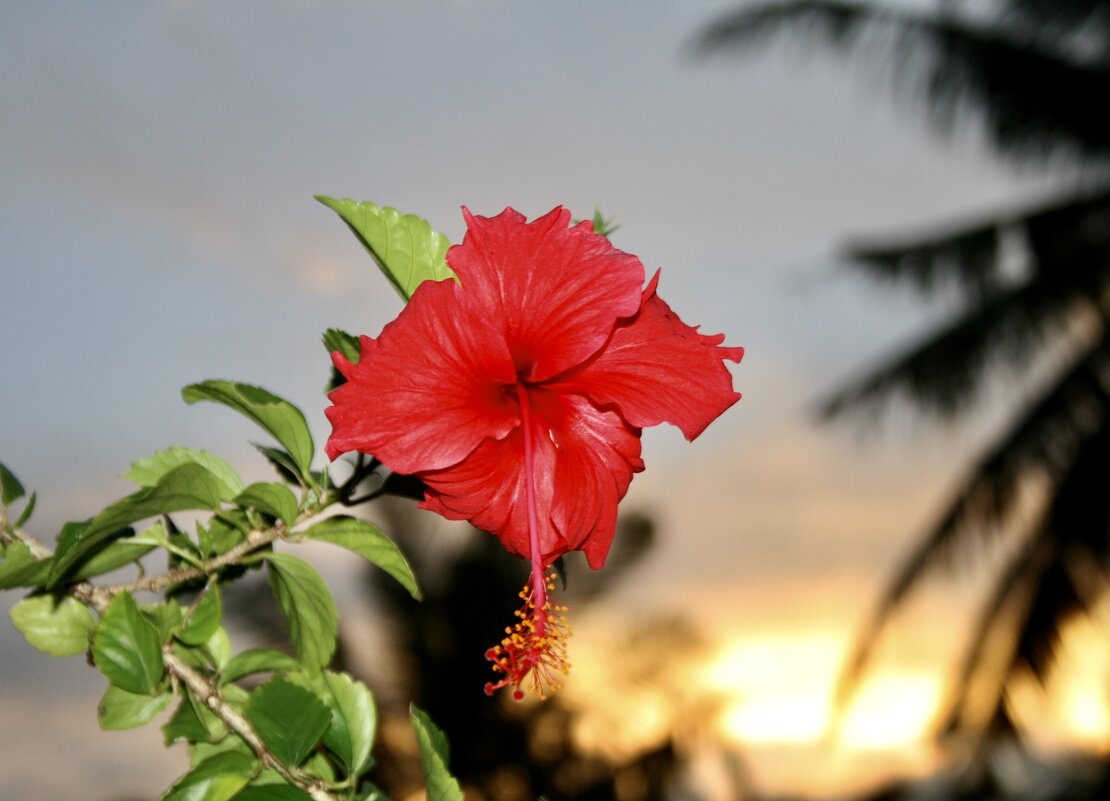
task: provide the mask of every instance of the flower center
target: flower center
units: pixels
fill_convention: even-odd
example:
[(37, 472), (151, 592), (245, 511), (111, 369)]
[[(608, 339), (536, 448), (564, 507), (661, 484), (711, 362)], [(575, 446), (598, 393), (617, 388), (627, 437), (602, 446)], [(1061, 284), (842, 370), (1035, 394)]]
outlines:
[(551, 604), (547, 593), (554, 590), (554, 573), (546, 577), (539, 534), (539, 512), (535, 482), (537, 437), (545, 435), (536, 421), (524, 381), (519, 379), (514, 389), (520, 408), (524, 446), (524, 472), (531, 567), (531, 575), (520, 595), (524, 605), (515, 613), (519, 619), (515, 626), (506, 628), (506, 637), (497, 645), (487, 650), (486, 658), (493, 663), (493, 671), (504, 675), (499, 680), (487, 683), (484, 688), (487, 696), (508, 685), (514, 686), (513, 696), (518, 700), (524, 697), (522, 686), (527, 683), (538, 698), (545, 698), (548, 691), (559, 688), (558, 673), (566, 673), (569, 668), (566, 658), (566, 640), (570, 632), (563, 614), (565, 607)]

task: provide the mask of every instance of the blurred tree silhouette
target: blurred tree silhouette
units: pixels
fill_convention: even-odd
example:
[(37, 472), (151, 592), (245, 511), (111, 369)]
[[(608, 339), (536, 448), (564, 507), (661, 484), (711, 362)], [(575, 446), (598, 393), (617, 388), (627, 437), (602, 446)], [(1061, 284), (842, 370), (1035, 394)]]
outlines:
[[(543, 704), (486, 698), (481, 688), (492, 675), (483, 651), (501, 638), (519, 603), (517, 593), (525, 583), (527, 565), (507, 552), (493, 537), (472, 530), (457, 551), (437, 528), (438, 519), (405, 502), (386, 502), (376, 508), (385, 525), (405, 551), (421, 581), (424, 599), (418, 603), (375, 570), (368, 575), (379, 614), (387, 623), (386, 639), (396, 672), (375, 689), (382, 707), (383, 733), (375, 752), (379, 767), (374, 779), (394, 798), (401, 798), (420, 785), (419, 762), (408, 744), (407, 708), (410, 701), (425, 709), (445, 732), (451, 745), (451, 766), (470, 798), (494, 801), (531, 801), (541, 794), (550, 799), (649, 801), (666, 798), (680, 779), (681, 759), (670, 727), (651, 740), (620, 751), (622, 735), (612, 724), (604, 734), (617, 752), (583, 753), (572, 731), (583, 721), (583, 709), (566, 699), (564, 689)], [(624, 635), (607, 674), (606, 685), (619, 686), (626, 718), (634, 718), (633, 701), (657, 688), (671, 706), (688, 705), (674, 716), (708, 721), (715, 709), (706, 709), (704, 695), (683, 700), (669, 683), (674, 667), (698, 658), (702, 644), (686, 622), (680, 620), (650, 621)], [(622, 516), (605, 571), (591, 571), (576, 552), (565, 557), (566, 586), (555, 593), (577, 613), (610, 590), (651, 550), (655, 527), (651, 519), (634, 513)], [(390, 737), (390, 718), (398, 720), (397, 737)]]
[(875, 281), (905, 283), (926, 295), (954, 286), (961, 290), (962, 306), (952, 320), (825, 401), (821, 414), (828, 419), (849, 411), (868, 412), (898, 396), (943, 422), (955, 421), (980, 403), (993, 378), (1007, 377), (1014, 406), (1011, 426), (968, 471), (962, 485), (887, 586), (861, 636), (841, 683), (841, 702), (851, 695), (885, 625), (911, 592), (936, 570), (968, 558), (979, 544), (1002, 537), (1010, 554), (977, 618), (949, 703), (942, 733), (968, 735), (973, 747), (969, 768), (980, 769), (991, 737), (1016, 734), (1004, 701), (1006, 688), (1026, 670), (1043, 683), (1054, 660), (1063, 625), (1075, 615), (1088, 613), (1105, 595), (1110, 557), (1110, 326), (1110, 173), (1106, 170), (1110, 146), (1110, 3), (1093, 0), (1000, 0), (990, 3), (947, 0), (930, 7), (817, 0), (749, 5), (709, 23), (695, 43), (701, 54), (765, 44), (778, 34), (802, 36), (843, 52), (863, 52), (926, 110), (929, 121), (947, 134), (960, 119), (978, 122), (997, 155), (1018, 164), (1051, 167), (1074, 175), (1071, 191), (1032, 207), (1000, 210), (973, 222), (940, 227), (923, 236), (849, 246), (846, 254)]

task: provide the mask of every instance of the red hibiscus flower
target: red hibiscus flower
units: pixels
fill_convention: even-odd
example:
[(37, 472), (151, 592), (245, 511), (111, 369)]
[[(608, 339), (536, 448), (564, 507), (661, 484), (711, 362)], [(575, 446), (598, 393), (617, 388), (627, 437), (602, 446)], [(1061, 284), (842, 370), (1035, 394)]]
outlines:
[(468, 229), (462, 243), (449, 249), (446, 261), (460, 279), (421, 283), (404, 311), (374, 339), (363, 335), (357, 365), (335, 352), (332, 361), (348, 381), (330, 394), (328, 457), (351, 451), (370, 453), (395, 472), (419, 477), (427, 487), (423, 507), (493, 533), (510, 552), (531, 560), (532, 570), (516, 629), (487, 653), (500, 677), (486, 692), (512, 685), (518, 698), (526, 681), (540, 697), (566, 664), (562, 609), (548, 601), (550, 563), (571, 550), (582, 550), (593, 569), (603, 565), (615, 531), (618, 504), (635, 472), (642, 471), (640, 429), (668, 421), (691, 440), (739, 398), (723, 360), (740, 361), (744, 349), (722, 347), (723, 335), (707, 336), (684, 324), (656, 294), (658, 272), (644, 289), (645, 270), (638, 258), (617, 250), (586, 221), (570, 227), (570, 212), (560, 207), (530, 223), (512, 208), (491, 219), (463, 211)]

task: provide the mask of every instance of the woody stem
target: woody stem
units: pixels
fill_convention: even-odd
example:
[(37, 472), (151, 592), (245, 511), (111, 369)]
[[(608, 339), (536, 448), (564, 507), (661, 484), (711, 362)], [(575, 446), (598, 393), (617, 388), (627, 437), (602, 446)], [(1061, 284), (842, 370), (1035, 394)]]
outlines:
[(529, 536), (529, 545), (532, 568), (532, 598), (535, 614), (537, 633), (542, 636), (546, 620), (546, 582), (539, 539), (539, 532), (535, 485), (535, 452), (534, 437), (535, 431), (527, 392), (521, 382), (516, 384), (517, 396), (521, 411), (524, 445), (524, 464)]

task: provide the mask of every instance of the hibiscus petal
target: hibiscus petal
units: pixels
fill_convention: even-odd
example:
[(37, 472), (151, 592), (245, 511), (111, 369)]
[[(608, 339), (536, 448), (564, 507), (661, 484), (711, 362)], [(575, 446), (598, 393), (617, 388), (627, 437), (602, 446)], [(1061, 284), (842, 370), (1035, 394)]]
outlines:
[(573, 388), (586, 393), (599, 405), (615, 405), (630, 424), (641, 428), (668, 422), (680, 428), (688, 440), (693, 440), (715, 419), (742, 396), (733, 390), (731, 375), (723, 360), (740, 362), (744, 348), (719, 347), (724, 335), (704, 335), (682, 322), (669, 306), (655, 294), (658, 272), (643, 294), (643, 304), (639, 313), (619, 324), (605, 348), (585, 367), (562, 379), (553, 388)]
[(377, 340), (362, 336), (360, 362), (351, 365), (338, 351), (332, 361), (348, 381), (328, 395), (334, 405), (325, 411), (334, 428), (326, 448), (330, 459), (353, 450), (372, 454), (393, 470), (404, 474), (443, 467), (459, 462), (486, 438), (502, 438), (519, 423), (518, 408), (506, 390), (516, 382), (511, 356), (500, 332), (457, 297), (463, 290), (452, 280), (422, 283), (398, 318), (386, 326)]
[[(633, 473), (642, 470), (639, 431), (628, 426), (616, 412), (598, 410), (585, 397), (529, 390), (537, 429), (533, 434), (533, 478), (537, 507), (540, 511), (538, 538), (544, 565), (570, 550), (583, 549), (592, 568), (602, 566), (615, 530), (618, 502), (626, 492)], [(451, 519), (464, 519), (498, 537), (508, 551), (528, 559), (530, 555), (523, 428), (517, 428), (504, 439), (483, 441), (461, 464), (420, 475), (429, 488), (423, 506)]]
[(617, 250), (587, 222), (569, 228), (570, 212), (560, 207), (528, 224), (523, 216), (510, 208), (490, 219), (463, 211), (468, 227), (463, 243), (448, 250), (447, 261), (460, 279), (468, 300), (483, 310), (485, 317), (500, 324), (522, 378), (536, 383), (579, 365), (603, 347), (619, 318), (634, 314), (640, 305), (640, 291), (644, 278), (643, 266), (636, 257)]
[[(567, 550), (583, 550), (590, 566), (596, 570), (604, 565), (616, 528), (618, 503), (626, 493), (634, 472), (642, 471), (640, 430), (630, 427), (616, 412), (599, 410), (584, 395), (537, 393), (537, 416), (566, 421), (563, 426), (552, 426), (551, 434), (557, 450), (554, 491), (550, 509), (553, 521), (567, 543)], [(563, 409), (546, 409), (547, 404)]]

